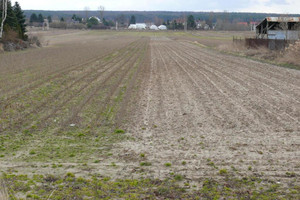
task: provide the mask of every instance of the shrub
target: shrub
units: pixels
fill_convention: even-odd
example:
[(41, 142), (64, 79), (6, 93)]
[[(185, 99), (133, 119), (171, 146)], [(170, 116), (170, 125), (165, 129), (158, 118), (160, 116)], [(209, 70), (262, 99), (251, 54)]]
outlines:
[(65, 22), (54, 22), (49, 25), (51, 28), (66, 29), (67, 29), (67, 23)]

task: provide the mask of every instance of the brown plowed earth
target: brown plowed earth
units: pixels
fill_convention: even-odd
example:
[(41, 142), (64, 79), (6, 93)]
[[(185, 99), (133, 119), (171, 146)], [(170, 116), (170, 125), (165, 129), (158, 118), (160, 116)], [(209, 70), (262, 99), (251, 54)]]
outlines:
[[(286, 177), (286, 172), (295, 172), (299, 177), (300, 171), (300, 122), (300, 71), (287, 69), (246, 59), (223, 54), (196, 46), (187, 42), (174, 42), (167, 38), (160, 38), (152, 37), (150, 45), (151, 52), (149, 65), (144, 65), (140, 87), (138, 101), (129, 121), (128, 129), (129, 133), (136, 140), (124, 142), (115, 147), (127, 153), (119, 153), (119, 159), (124, 159), (131, 168), (138, 167), (136, 155), (145, 154), (146, 160), (152, 164), (144, 169), (150, 177), (167, 177), (170, 172), (179, 173), (192, 180), (197, 180), (217, 175), (219, 171), (211, 166), (211, 162), (220, 169), (233, 167), (245, 175), (256, 174), (262, 177), (287, 184), (293, 182), (299, 183), (299, 179)], [(172, 163), (171, 168), (164, 167), (164, 163)], [(248, 171), (249, 165), (254, 170)], [(186, 165), (182, 165), (182, 161), (186, 161)]]
[[(136, 48), (140, 46), (144, 43), (141, 41), (129, 44), (126, 48), (124, 48), (118, 51), (117, 57), (113, 59), (108, 61), (104, 61), (101, 59), (94, 59), (88, 63), (79, 65), (71, 70), (64, 76), (60, 75), (59, 77), (53, 78), (52, 82), (61, 83), (59, 82), (64, 82), (62, 89), (47, 98), (44, 98), (42, 102), (35, 102), (31, 100), (31, 105), (29, 108), (23, 107), (21, 102), (19, 105), (19, 112), (14, 115), (9, 113), (10, 112), (3, 110), (1, 119), (10, 118), (14, 119), (11, 123), (6, 125), (6, 127), (0, 125), (0, 130), (14, 129), (18, 129), (23, 126), (24, 122), (33, 121), (29, 116), (34, 116), (41, 112), (44, 116), (39, 119), (42, 123), (46, 123), (48, 119), (54, 116), (64, 106), (75, 97), (79, 96), (87, 90), (94, 86), (94, 82), (101, 86), (105, 81), (102, 83), (100, 79), (108, 75), (107, 80), (119, 69), (117, 68), (124, 64), (124, 59), (128, 59), (127, 57), (131, 55), (132, 48)], [(34, 93), (31, 91), (27, 91), (28, 98), (34, 99)], [(101, 88), (94, 88), (94, 93), (100, 89)], [(50, 83), (46, 81), (48, 80), (43, 80), (45, 84)], [(76, 109), (78, 109), (80, 105), (76, 105)], [(85, 66), (84, 70), (79, 68)], [(90, 98), (94, 95), (89, 94)], [(74, 109), (71, 111), (74, 113)], [(80, 104), (85, 104), (84, 102)], [(11, 100), (8, 102), (12, 102)], [(14, 108), (16, 109), (16, 105)]]
[[(84, 41), (80, 40), (80, 34), (87, 34), (85, 33), (76, 34), (69, 36), (63, 35), (58, 44), (54, 44), (42, 49), (44, 50), (32, 49), (20, 54), (0, 54), (0, 69), (1, 67), (0, 76), (0, 97), (8, 100), (35, 87), (52, 79), (67, 73), (72, 70), (76, 70), (100, 59), (119, 49), (126, 47), (130, 43), (134, 42), (134, 38), (129, 38), (123, 37), (121, 40), (116, 38), (109, 38), (115, 40), (109, 40), (105, 37), (89, 36), (83, 35)], [(10, 82), (8, 80), (16, 79), (18, 81)], [(23, 85), (18, 84), (22, 81)]]
[[(0, 55), (0, 93), (0, 134), (15, 139), (24, 139), (25, 143), (10, 156), (5, 156), (0, 164), (0, 168), (6, 171), (12, 169), (27, 173), (37, 169), (30, 166), (37, 164), (39, 170), (34, 173), (64, 173), (70, 169), (78, 175), (84, 175), (97, 173), (114, 178), (150, 177), (159, 178), (170, 177), (170, 173), (180, 174), (192, 181), (201, 182), (204, 178), (218, 177), (220, 169), (236, 169), (240, 175), (259, 176), (264, 180), (270, 180), (286, 184), (299, 184), (300, 164), (300, 71), (287, 69), (242, 58), (226, 55), (200, 47), (188, 41), (172, 40), (167, 37), (128, 37), (124, 36), (75, 33), (51, 39), (53, 46), (37, 50), (29, 50), (22, 53)], [(53, 164), (52, 157), (46, 160), (31, 161), (31, 155), (27, 155), (30, 149), (45, 149), (43, 138), (56, 140), (71, 149), (75, 146), (79, 160), (86, 160), (89, 168), (83, 170), (75, 158), (71, 157), (58, 162), (67, 167), (60, 170), (41, 167)], [(64, 144), (66, 138), (81, 137), (79, 133), (91, 134), (86, 138), (93, 140), (102, 134), (101, 129), (106, 127), (110, 130), (107, 145), (99, 146), (85, 144), (85, 138), (79, 140), (85, 149), (84, 159), (80, 156), (81, 144)], [(110, 134), (115, 129), (125, 129), (127, 134)], [(110, 142), (110, 137), (120, 137), (120, 140)], [(149, 162), (152, 166), (141, 166), (140, 162)], [(294, 172), (294, 177), (287, 176), (286, 172)], [(99, 137), (106, 142), (106, 135)], [(165, 163), (171, 163), (171, 167), (166, 167)], [(13, 55), (18, 58), (13, 62)], [(181, 165), (184, 160), (187, 165)]]

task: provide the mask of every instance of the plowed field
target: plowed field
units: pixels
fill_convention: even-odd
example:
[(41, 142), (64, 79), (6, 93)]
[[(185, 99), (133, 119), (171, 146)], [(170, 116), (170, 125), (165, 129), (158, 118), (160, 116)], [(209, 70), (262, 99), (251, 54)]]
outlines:
[(259, 177), (261, 182), (276, 184), (288, 189), (299, 186), (300, 164), (300, 71), (280, 67), (222, 53), (206, 48), (175, 34), (96, 32), (72, 32), (67, 34), (58, 33), (54, 35), (48, 34), (44, 36), (50, 45), (40, 49), (32, 49), (22, 52), (0, 54), (0, 168), (2, 172), (28, 175), (37, 174), (53, 174), (59, 176), (71, 171), (77, 176), (88, 176), (97, 174), (114, 178), (137, 178), (164, 179), (179, 175), (186, 181), (201, 187), (203, 181), (212, 178), (218, 180), (229, 174), (238, 177)]

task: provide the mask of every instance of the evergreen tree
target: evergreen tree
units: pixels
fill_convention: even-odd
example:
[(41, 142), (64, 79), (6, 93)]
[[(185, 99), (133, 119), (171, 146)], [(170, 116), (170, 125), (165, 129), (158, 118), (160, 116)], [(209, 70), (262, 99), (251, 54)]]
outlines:
[(38, 22), (43, 23), (44, 22), (44, 18), (42, 14), (39, 14), (38, 17)]
[(128, 24), (136, 24), (136, 19), (134, 15), (132, 15), (130, 19), (130, 23)]
[(30, 17), (30, 23), (33, 23), (38, 21), (38, 18), (36, 14), (34, 12)]
[(73, 14), (72, 18), (71, 19), (75, 21), (77, 20), (77, 18), (76, 14)]
[(78, 16), (75, 14), (74, 15), (73, 13), (72, 20), (77, 21), (80, 23), (82, 22), (82, 18)]
[(107, 22), (105, 18), (103, 18), (103, 25), (105, 26), (109, 26), (108, 20)]
[(21, 39), (25, 39), (26, 26), (25, 23), (26, 19), (24, 18), (26, 18), (23, 11), (22, 10), (18, 2), (15, 2), (15, 5), (13, 6), (13, 10), (15, 14), (18, 21), (19, 29), (20, 29), (18, 34)]
[(19, 25), (18, 20), (15, 14), (11, 4), (11, 1), (8, 1), (7, 8), (7, 16), (4, 26), (4, 30), (5, 32), (9, 30), (18, 31), (19, 28), (20, 30), (20, 26)]
[(52, 17), (50, 16), (47, 17), (49, 23), (52, 23)]
[(174, 20), (172, 24), (173, 26), (173, 30), (174, 30), (178, 29), (178, 25), (176, 20)]
[(195, 20), (193, 15), (189, 15), (187, 21), (187, 27), (191, 29), (194, 29), (196, 26)]
[(60, 20), (60, 22), (64, 22), (65, 21), (63, 17), (61, 17)]
[(92, 17), (88, 20), (87, 24), (88, 28), (92, 28), (94, 26), (99, 25), (99, 21), (94, 17)]

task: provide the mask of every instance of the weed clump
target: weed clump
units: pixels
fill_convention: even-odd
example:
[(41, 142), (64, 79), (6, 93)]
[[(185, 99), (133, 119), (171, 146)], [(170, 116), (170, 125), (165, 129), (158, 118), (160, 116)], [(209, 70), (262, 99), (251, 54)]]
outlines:
[(140, 166), (150, 166), (153, 165), (149, 162), (142, 162), (141, 161)]
[(177, 173), (174, 177), (174, 180), (177, 181), (182, 181), (184, 177), (182, 175), (178, 174)]
[(167, 167), (171, 167), (173, 165), (170, 163), (165, 163), (164, 165)]
[(31, 155), (35, 155), (37, 153), (33, 150), (30, 150), (29, 154)]
[(126, 132), (125, 131), (121, 129), (116, 129), (114, 132), (114, 133), (118, 134), (122, 134)]
[(220, 175), (227, 175), (228, 173), (227, 169), (221, 169), (219, 172)]

